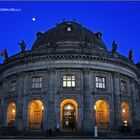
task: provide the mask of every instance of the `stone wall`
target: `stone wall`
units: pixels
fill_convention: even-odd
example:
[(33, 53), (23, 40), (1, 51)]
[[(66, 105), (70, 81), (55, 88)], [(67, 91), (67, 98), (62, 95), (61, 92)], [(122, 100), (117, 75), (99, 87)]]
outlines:
[[(110, 112), (109, 125), (110, 130), (114, 129), (118, 129), (121, 124), (121, 108), (120, 108), (122, 101), (128, 102), (130, 106), (131, 114), (132, 125), (136, 124), (136, 122), (140, 121), (136, 111), (139, 110), (139, 89), (136, 89), (140, 86), (135, 87), (137, 76), (134, 72), (129, 69), (123, 68), (114, 65), (101, 63), (102, 62), (87, 62), (81, 63), (81, 61), (76, 61), (76, 63), (72, 61), (58, 61), (54, 62), (46, 62), (34, 63), (26, 65), (17, 66), (12, 69), (7, 70), (1, 75), (2, 79), (0, 79), (1, 83), (0, 94), (0, 102), (1, 106), (0, 113), (2, 125), (6, 125), (7, 124), (6, 120), (8, 103), (12, 102), (16, 102), (16, 113), (17, 111), (16, 120), (16, 125), (19, 130), (28, 129), (28, 105), (31, 101), (36, 99), (41, 100), (44, 106), (43, 117), (43, 129), (50, 128), (55, 131), (56, 124), (60, 122), (60, 105), (63, 100), (68, 99), (72, 99), (76, 101), (78, 105), (78, 129), (82, 131), (92, 131), (95, 124), (95, 118), (94, 105), (97, 101), (101, 99), (107, 101), (109, 105)], [(63, 74), (74, 74), (76, 77), (76, 87), (74, 88), (64, 89), (62, 85), (62, 78)], [(40, 89), (35, 89), (35, 90), (31, 88), (31, 77), (35, 75), (43, 76), (43, 87)], [(97, 89), (95, 85), (95, 80), (96, 76), (102, 76), (106, 78), (106, 88), (102, 90), (103, 89)], [(13, 78), (18, 80), (16, 92), (11, 93), (8, 92), (8, 81)], [(121, 93), (120, 80), (123, 79), (127, 80), (128, 94)]]

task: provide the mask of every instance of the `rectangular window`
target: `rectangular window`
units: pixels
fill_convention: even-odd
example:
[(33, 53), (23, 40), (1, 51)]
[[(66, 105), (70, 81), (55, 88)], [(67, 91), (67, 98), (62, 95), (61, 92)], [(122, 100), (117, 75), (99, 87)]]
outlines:
[(126, 81), (121, 81), (121, 88), (122, 92), (128, 91), (127, 90), (127, 85)]
[(37, 76), (39, 77), (32, 77), (32, 88), (42, 88), (42, 76)]
[(14, 80), (10, 82), (8, 86), (9, 92), (14, 92), (16, 89), (16, 80)]
[(106, 82), (105, 84), (106, 80), (105, 77), (100, 77), (96, 76), (96, 88), (104, 88), (102, 89), (106, 88)]
[(63, 87), (75, 87), (75, 76), (73, 75), (64, 75), (63, 78)]

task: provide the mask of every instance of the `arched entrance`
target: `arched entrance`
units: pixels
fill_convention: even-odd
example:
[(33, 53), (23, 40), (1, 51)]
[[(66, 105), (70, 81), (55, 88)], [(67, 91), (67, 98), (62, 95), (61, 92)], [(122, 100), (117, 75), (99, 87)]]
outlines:
[(30, 102), (28, 106), (28, 125), (29, 129), (41, 129), (42, 125), (43, 117), (43, 112), (44, 108), (43, 103), (39, 100), (34, 100)]
[(98, 100), (95, 105), (95, 107), (94, 105), (96, 120), (95, 118), (96, 122), (96, 126), (97, 125), (99, 129), (108, 129), (109, 128), (108, 124), (109, 126), (109, 121), (110, 117), (109, 112), (109, 106), (107, 102), (103, 100)]
[(14, 125), (16, 116), (16, 107), (15, 103), (9, 103), (7, 110), (7, 121), (8, 127), (10, 125)]
[(125, 125), (123, 126), (128, 126), (130, 122), (130, 112), (128, 103), (124, 102), (121, 104), (121, 109), (122, 123)]
[(72, 129), (77, 129), (78, 127), (78, 106), (76, 102), (77, 101), (75, 101), (72, 99), (66, 99), (63, 101), (62, 102), (60, 106), (60, 125), (61, 129), (69, 130)]

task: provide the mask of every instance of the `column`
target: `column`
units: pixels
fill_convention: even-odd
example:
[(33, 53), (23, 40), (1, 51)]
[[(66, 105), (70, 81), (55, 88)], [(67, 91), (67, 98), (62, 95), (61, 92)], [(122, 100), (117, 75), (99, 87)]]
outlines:
[(120, 74), (115, 72), (113, 75), (114, 76), (113, 79), (113, 87), (114, 101), (114, 129), (117, 130), (119, 129), (119, 125), (120, 127), (122, 122), (121, 115), (121, 106), (120, 91)]
[[(133, 116), (132, 120), (132, 124), (134, 127), (132, 128), (136, 129), (138, 123), (137, 112), (137, 110), (140, 108), (137, 108), (136, 99), (136, 95), (135, 84), (135, 80), (134, 79), (130, 79), (131, 95), (132, 109), (131, 111), (132, 111), (132, 116), (131, 114), (132, 118)], [(130, 113), (131, 113), (131, 112), (130, 112)]]
[(48, 94), (47, 96), (48, 92), (47, 91), (49, 86), (48, 83), (48, 78), (49, 80), (48, 76), (47, 71), (48, 73), (47, 69), (44, 74), (43, 87), (43, 92), (45, 93), (42, 98), (44, 98), (42, 100), (43, 102), (44, 110), (42, 111), (43, 115), (43, 121), (42, 119), (43, 127), (44, 131), (47, 127), (47, 121), (48, 115), (47, 117), (48, 104), (47, 100), (48, 98)]
[(47, 120), (47, 127), (53, 129), (51, 130), (55, 130), (55, 124), (56, 124), (55, 120), (56, 122), (55, 117), (55, 73), (56, 73), (55, 69), (51, 69), (47, 70), (49, 71), (49, 82), (48, 80), (49, 84), (48, 99), (48, 105), (47, 109), (48, 107)]
[(23, 89), (22, 93), (23, 93), (22, 97), (23, 103), (23, 119), (24, 123), (23, 124), (23, 128), (28, 130), (29, 129), (28, 126), (28, 110), (29, 100), (29, 96), (30, 95), (26, 96), (25, 95), (30, 92), (29, 89), (31, 83), (30, 83), (28, 78), (28, 74), (24, 74), (24, 82)]
[(83, 130), (86, 131), (92, 131), (93, 127), (93, 114), (92, 110), (93, 110), (91, 106), (91, 99), (90, 84), (90, 77), (91, 79), (90, 73), (90, 69), (84, 69), (83, 72)]
[(16, 106), (16, 125), (18, 130), (21, 131), (22, 131), (24, 126), (23, 125), (24, 121), (23, 123), (23, 97), (22, 97), (24, 90), (24, 74), (22, 73), (18, 73), (17, 84), (18, 89), (16, 90), (18, 91), (17, 94), (18, 94)]
[(5, 99), (1, 98), (1, 102), (0, 103), (1, 103), (0, 110), (0, 114), (1, 112), (0, 117), (0, 126), (4, 125), (4, 100)]
[(7, 81), (8, 80), (4, 79), (2, 85), (2, 94), (1, 98), (2, 96), (1, 101), (1, 125), (7, 125), (7, 106), (4, 99), (7, 94), (7, 89), (8, 91), (7, 86)]

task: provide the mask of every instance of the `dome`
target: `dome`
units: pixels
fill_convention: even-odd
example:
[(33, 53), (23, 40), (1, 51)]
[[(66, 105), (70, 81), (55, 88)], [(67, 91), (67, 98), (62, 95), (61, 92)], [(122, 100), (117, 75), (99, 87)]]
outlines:
[(103, 35), (99, 32), (95, 33), (84, 27), (80, 24), (75, 22), (69, 21), (63, 21), (63, 22), (57, 25), (54, 28), (50, 29), (44, 33), (39, 32), (35, 35), (37, 35), (37, 38), (35, 42), (32, 47), (32, 49), (38, 49), (50, 46), (53, 46), (54, 44), (58, 46), (65, 46), (65, 47), (70, 45), (72, 47), (76, 45), (81, 46), (86, 44), (87, 47), (91, 47), (92, 49), (101, 50), (106, 50), (106, 47), (101, 37)]

